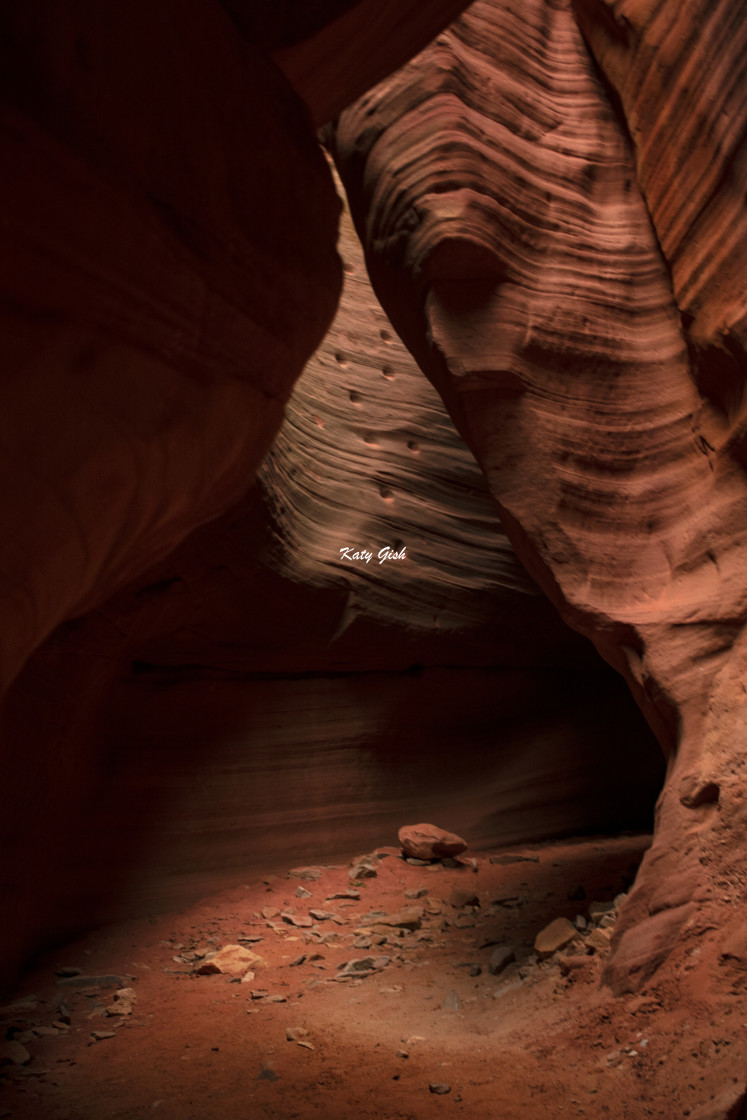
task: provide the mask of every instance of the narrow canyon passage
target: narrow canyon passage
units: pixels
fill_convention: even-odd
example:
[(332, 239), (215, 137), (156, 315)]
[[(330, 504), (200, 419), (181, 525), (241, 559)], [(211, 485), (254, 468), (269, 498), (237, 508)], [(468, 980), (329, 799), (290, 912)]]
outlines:
[[(139, 1120), (143, 1117), (434, 1117), (445, 1111), (492, 1120), (536, 1120), (547, 1115), (745, 1120), (747, 746), (747, 415), (743, 404), (747, 331), (747, 10), (736, 0), (443, 0), (424, 6), (412, 0), (196, 0), (104, 8), (93, 0), (7, 3), (0, 14), (0, 333), (0, 990), (0, 1120)], [(420, 820), (465, 836), (466, 852), (419, 861), (398, 846), (398, 829)]]

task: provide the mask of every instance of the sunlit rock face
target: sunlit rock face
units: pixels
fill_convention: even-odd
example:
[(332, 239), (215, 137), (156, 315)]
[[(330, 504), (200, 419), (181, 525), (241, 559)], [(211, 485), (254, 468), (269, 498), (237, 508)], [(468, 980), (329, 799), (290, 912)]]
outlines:
[[(640, 982), (700, 914), (713, 907), (727, 923), (739, 880), (730, 866), (743, 858), (744, 656), (741, 649), (747, 597), (744, 545), (747, 493), (739, 449), (745, 266), (744, 160), (744, 13), (736, 3), (682, 16), (678, 5), (581, 5), (588, 40), (619, 89), (623, 118), (609, 96), (568, 4), (479, 2), (428, 49), (341, 116), (333, 141), (376, 289), (401, 334), (441, 393), (487, 476), (505, 527), (525, 564), (564, 614), (625, 676), (672, 761), (661, 803), (657, 838), (621, 925), (609, 978), (620, 988)], [(677, 128), (688, 106), (713, 127), (695, 150), (693, 124)], [(726, 62), (715, 48), (726, 24), (732, 29)], [(709, 99), (710, 82), (726, 91)]]

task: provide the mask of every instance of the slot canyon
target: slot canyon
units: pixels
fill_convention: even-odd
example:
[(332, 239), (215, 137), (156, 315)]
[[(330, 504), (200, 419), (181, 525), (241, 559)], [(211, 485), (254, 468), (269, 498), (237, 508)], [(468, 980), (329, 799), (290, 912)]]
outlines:
[[(108, 7), (89, 0), (9, 0), (0, 7), (3, 159), (0, 723), (0, 1120), (246, 1120), (254, 1118), (538, 1120), (549, 1115), (627, 1120), (747, 1120), (747, 1066), (747, 10), (739, 0), (329, 0), (170, 0)], [(464, 841), (427, 850), (410, 839), (415, 824), (430, 822)]]

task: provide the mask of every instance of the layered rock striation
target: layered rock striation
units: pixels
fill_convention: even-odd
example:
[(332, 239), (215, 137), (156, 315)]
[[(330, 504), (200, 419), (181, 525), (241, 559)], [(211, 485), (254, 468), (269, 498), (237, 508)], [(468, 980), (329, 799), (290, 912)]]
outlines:
[[(332, 142), (379, 296), (408, 345), (438, 389), (485, 472), (506, 529), (524, 562), (564, 615), (623, 673), (670, 757), (670, 778), (660, 801), (658, 836), (620, 925), (609, 977), (619, 987), (637, 984), (710, 905), (728, 925), (740, 878), (726, 875), (724, 849), (747, 842), (741, 788), (744, 748), (741, 638), (747, 605), (744, 545), (747, 526), (747, 488), (732, 434), (715, 441), (714, 430), (724, 424), (723, 405), (703, 393), (708, 292), (720, 261), (743, 262), (744, 219), (734, 187), (740, 165), (742, 126), (727, 122), (709, 143), (718, 171), (688, 150), (689, 130), (677, 131), (681, 102), (704, 104), (703, 82), (688, 90), (684, 77), (697, 67), (696, 38), (684, 40), (674, 5), (660, 4), (643, 28), (620, 98), (637, 150), (591, 59), (570, 5), (536, 2), (523, 6), (480, 0), (428, 49), (341, 116)], [(638, 127), (631, 106), (645, 103), (634, 74), (655, 72), (657, 52), (678, 77), (660, 110), (651, 84), (645, 104), (660, 112), (669, 161), (679, 158), (693, 187), (679, 208), (691, 216), (676, 232), (662, 174), (654, 171), (652, 127)], [(742, 286), (721, 311), (719, 345), (738, 363)], [(697, 249), (686, 236), (698, 211), (706, 225), (720, 213), (728, 216), (718, 238), (701, 226)], [(744, 32), (736, 4), (728, 8), (735, 43)], [(715, 103), (742, 111), (739, 90)], [(719, 364), (709, 375), (720, 383)]]

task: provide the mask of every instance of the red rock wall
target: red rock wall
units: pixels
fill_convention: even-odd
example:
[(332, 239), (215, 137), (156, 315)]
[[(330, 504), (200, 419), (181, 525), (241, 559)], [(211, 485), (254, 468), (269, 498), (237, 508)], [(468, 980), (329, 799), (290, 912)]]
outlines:
[[(623, 118), (600, 79), (569, 5), (479, 1), (424, 53), (342, 115), (333, 141), (377, 290), (404, 338), (438, 388), (486, 474), (503, 522), (522, 559), (571, 624), (587, 634), (626, 678), (667, 752), (675, 755), (660, 808), (659, 835), (617, 936), (618, 953), (609, 975), (621, 986), (645, 975), (693, 918), (693, 903), (715, 906), (726, 835), (743, 834), (740, 778), (744, 745), (741, 642), (745, 616), (747, 489), (736, 441), (735, 409), (725, 427), (720, 385), (741, 401), (744, 209), (738, 186), (743, 155), (743, 10), (726, 4), (708, 18), (705, 42), (695, 16), (673, 4), (614, 5), (600, 30), (594, 20), (600, 6), (582, 5), (590, 43), (603, 39), (602, 64), (620, 86)], [(679, 130), (676, 123), (694, 107), (713, 126), (700, 148), (693, 147), (694, 124)], [(698, 792), (720, 770), (719, 808), (702, 809)], [(726, 93), (708, 99), (711, 55)], [(723, 64), (716, 46), (725, 22), (734, 45)], [(608, 42), (612, 27), (626, 25), (626, 48)], [(723, 260), (724, 301), (714, 297)], [(677, 185), (662, 167), (680, 169)], [(713, 346), (723, 355), (709, 366)]]
[[(121, 13), (81, 0), (4, 7), (1, 39), (3, 182), (2, 324), (7, 358), (3, 373), (0, 685), (13, 684), (3, 722), (5, 897), (16, 918), (2, 956), (10, 971), (32, 944), (88, 915), (103, 878), (142, 858), (146, 828), (165, 845), (149, 871), (155, 898), (179, 863), (195, 862), (193, 886), (239, 835), (253, 848), (257, 831), (211, 826), (235, 793), (277, 789), (262, 760), (288, 749), (295, 769), (323, 738), (334, 760), (354, 741), (326, 796), (314, 777), (294, 790), (314, 789), (316, 831), (275, 802), (259, 832), (279, 818), (316, 843), (331, 827), (361, 839), (409, 802), (403, 793), (385, 807), (378, 792), (391, 734), (412, 704), (425, 715), (412, 733), (420, 753), (440, 728), (446, 760), (460, 722), (431, 667), (478, 663), (466, 691), (477, 713), (469, 734), (477, 781), (496, 798), (500, 821), (464, 786), (465, 822), (501, 838), (519, 836), (517, 786), (530, 785), (530, 831), (576, 824), (590, 788), (604, 795), (583, 821), (604, 817), (618, 773), (580, 753), (560, 799), (541, 794), (574, 732), (548, 751), (548, 723), (509, 736), (500, 774), (485, 772), (483, 724), (497, 718), (485, 666), (508, 667), (499, 708), (516, 689), (515, 668), (536, 709), (541, 673), (565, 658), (597, 675), (518, 570), (486, 508), (468, 459), (430, 400), (364, 341), (406, 422), (394, 422), (346, 356), (361, 349), (338, 337), (297, 399), (259, 490), (238, 507), (277, 429), (294, 380), (331, 320), (341, 280), (334, 242), (338, 203), (312, 131), (427, 40), (463, 4), (316, 4), (303, 31), (236, 1), (153, 8), (138, 1)], [(745, 309), (744, 122), (745, 15), (735, 0), (713, 4), (564, 2), (480, 0), (423, 54), (341, 116), (334, 141), (374, 278), (394, 324), (434, 383), (483, 468), (512, 545), (558, 609), (622, 672), (670, 757), (655, 843), (619, 925), (609, 979), (620, 989), (636, 984), (696, 923), (734, 924), (743, 856), (745, 463), (742, 398)], [(403, 525), (422, 543), (417, 566), (385, 580), (348, 576), (327, 558), (338, 530), (404, 540)], [(304, 673), (379, 671), (396, 643), (396, 668), (428, 667), (380, 694), (262, 682), (257, 673), (287, 673), (289, 645)], [(542, 718), (599, 737), (581, 685), (561, 703), (554, 684), (540, 690)], [(339, 739), (326, 731), (291, 751), (315, 706), (346, 713)], [(179, 764), (208, 743), (218, 758), (196, 795)], [(290, 853), (288, 834), (277, 830), (267, 851)], [(295, 712), (280, 736), (271, 727), (276, 710)], [(180, 848), (179, 825), (209, 844)], [(150, 785), (142, 778), (145, 760), (163, 752)], [(621, 755), (640, 729), (620, 722)], [(412, 787), (419, 768), (409, 760), (396, 771)], [(261, 745), (254, 770), (243, 750), (253, 736)], [(300, 647), (292, 632), (300, 613), (308, 625)], [(179, 793), (163, 803), (167, 774)], [(546, 625), (539, 648), (526, 637)]]

